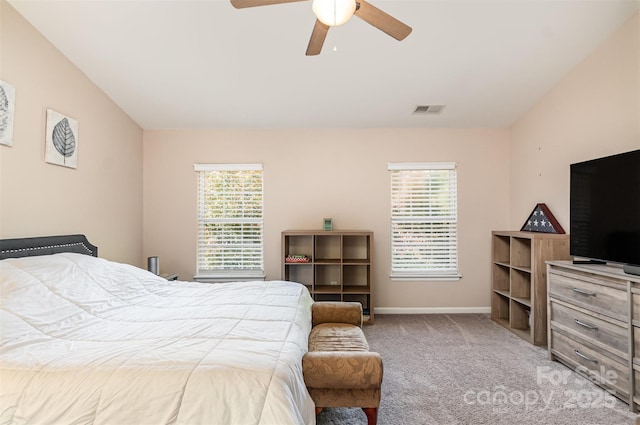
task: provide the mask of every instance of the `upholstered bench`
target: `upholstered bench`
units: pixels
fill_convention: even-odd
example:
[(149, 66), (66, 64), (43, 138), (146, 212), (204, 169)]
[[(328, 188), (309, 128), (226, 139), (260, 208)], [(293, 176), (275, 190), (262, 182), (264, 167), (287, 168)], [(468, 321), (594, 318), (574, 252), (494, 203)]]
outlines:
[(305, 383), (316, 406), (316, 415), (325, 407), (360, 407), (366, 415), (369, 425), (375, 425), (377, 421), (377, 411), (380, 401), (383, 372), (382, 359), (378, 353), (371, 352), (362, 329), (362, 305), (356, 302), (315, 302), (312, 307), (312, 328), (309, 338), (308, 352), (303, 356), (303, 371)]

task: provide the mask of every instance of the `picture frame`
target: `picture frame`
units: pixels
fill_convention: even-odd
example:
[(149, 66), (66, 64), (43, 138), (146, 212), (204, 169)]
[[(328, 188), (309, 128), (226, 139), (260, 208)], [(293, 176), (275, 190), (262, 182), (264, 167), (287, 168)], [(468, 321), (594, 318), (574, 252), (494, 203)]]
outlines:
[(45, 161), (49, 163), (71, 168), (77, 168), (78, 148), (78, 125), (77, 121), (53, 110), (49, 109), (47, 111), (45, 146)]
[(553, 215), (548, 207), (543, 203), (538, 203), (533, 210), (523, 225), (520, 231), (525, 231), (555, 234), (565, 234), (565, 231)]
[(9, 146), (13, 145), (14, 120), (15, 112), (15, 88), (7, 82), (0, 80), (0, 145)]

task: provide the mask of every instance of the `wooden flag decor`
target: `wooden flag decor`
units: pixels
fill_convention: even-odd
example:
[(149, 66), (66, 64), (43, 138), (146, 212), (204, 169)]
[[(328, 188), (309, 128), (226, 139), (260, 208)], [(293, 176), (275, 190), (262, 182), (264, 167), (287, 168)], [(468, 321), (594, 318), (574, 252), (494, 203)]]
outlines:
[(564, 234), (565, 232), (553, 215), (545, 203), (538, 203), (521, 229), (523, 231), (539, 232), (543, 233)]

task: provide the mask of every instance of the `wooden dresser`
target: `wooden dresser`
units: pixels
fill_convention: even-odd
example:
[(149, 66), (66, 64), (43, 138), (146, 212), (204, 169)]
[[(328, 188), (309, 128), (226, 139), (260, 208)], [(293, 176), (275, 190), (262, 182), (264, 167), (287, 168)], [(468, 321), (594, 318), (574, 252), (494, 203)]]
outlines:
[(548, 315), (548, 348), (550, 358), (561, 362), (607, 390), (612, 394), (629, 404), (634, 412), (640, 404), (640, 276), (625, 274), (621, 268), (603, 265), (580, 265), (567, 261), (548, 261), (547, 265)]

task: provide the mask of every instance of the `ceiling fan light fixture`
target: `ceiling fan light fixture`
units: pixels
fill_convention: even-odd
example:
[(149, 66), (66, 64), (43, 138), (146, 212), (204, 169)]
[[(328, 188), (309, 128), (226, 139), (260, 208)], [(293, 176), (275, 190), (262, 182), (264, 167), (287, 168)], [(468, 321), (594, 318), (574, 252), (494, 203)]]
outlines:
[(312, 9), (318, 20), (328, 26), (337, 26), (346, 23), (354, 13), (356, 9), (356, 0), (313, 0)]

